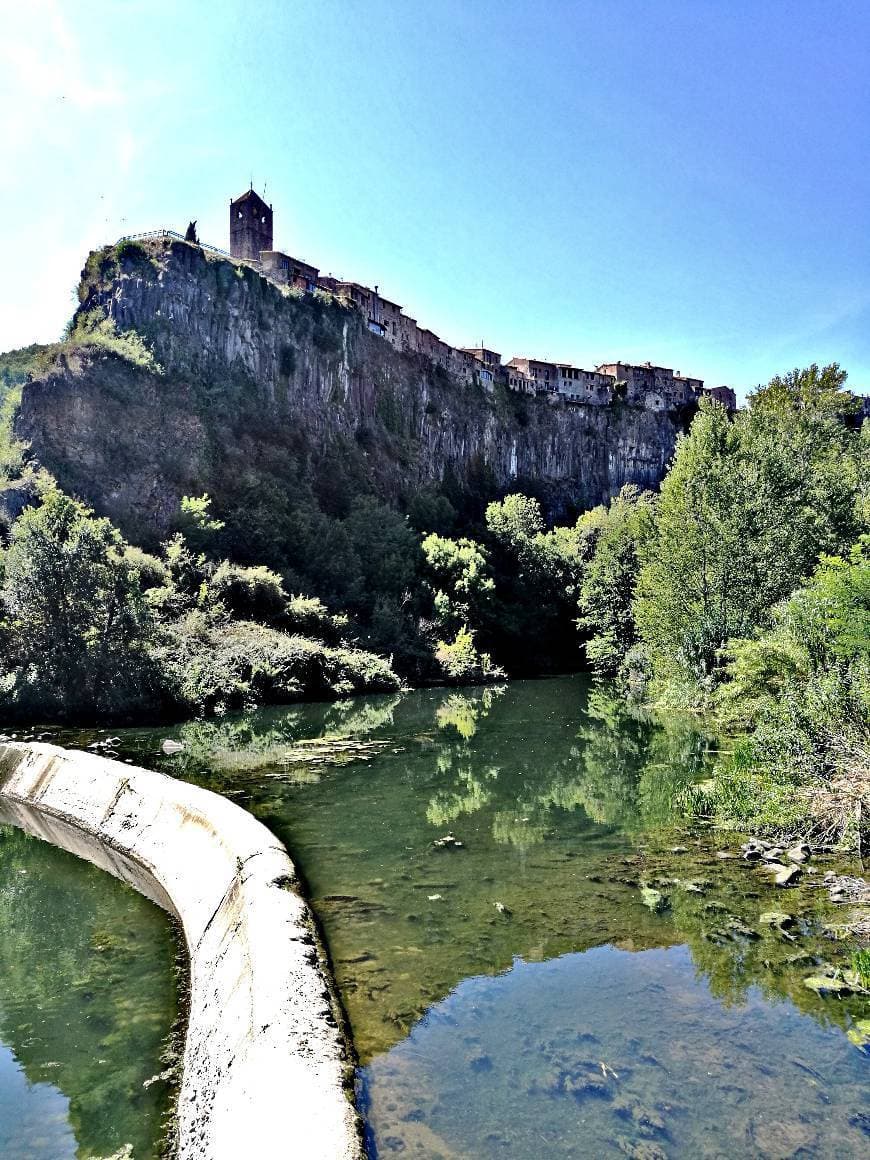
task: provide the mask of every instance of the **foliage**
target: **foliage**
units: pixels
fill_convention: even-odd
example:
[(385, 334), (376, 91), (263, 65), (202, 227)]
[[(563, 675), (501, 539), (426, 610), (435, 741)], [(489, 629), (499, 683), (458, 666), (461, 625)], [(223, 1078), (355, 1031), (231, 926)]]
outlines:
[(79, 311), (74, 317), (65, 341), (60, 348), (82, 348), (113, 354), (138, 367), (157, 375), (163, 375), (164, 371), (140, 334), (134, 329), (119, 331), (114, 321), (105, 315), (101, 309), (97, 308), (89, 311)]
[(12, 480), (20, 476), (24, 467), (24, 462), (27, 445), (14, 435), (14, 422), (21, 400), (21, 386), (12, 386), (5, 392), (0, 403), (0, 486), (4, 486)]
[(436, 653), (436, 658), (446, 680), (453, 684), (477, 684), (502, 680), (505, 672), (493, 663), (488, 653), (479, 653), (475, 645), (473, 633), (466, 627), (461, 627), (451, 642), (439, 641)]
[(501, 501), (490, 503), (487, 507), (485, 517), (487, 529), (496, 541), (502, 544), (516, 546), (520, 548), (534, 544), (536, 537), (543, 533), (545, 526), (540, 506), (536, 500), (521, 494), (511, 494)]
[(454, 531), (457, 521), (457, 511), (447, 497), (430, 489), (423, 489), (413, 496), (408, 506), (408, 521), (412, 528), (426, 536), (433, 532), (447, 537)]
[[(692, 700), (707, 697), (717, 681), (723, 650), (730, 639), (747, 637), (769, 621), (770, 610), (810, 572), (820, 552), (837, 552), (861, 531), (856, 496), (863, 469), (861, 437), (829, 414), (827, 396), (819, 389), (803, 409), (774, 406), (782, 391), (778, 388), (732, 422), (722, 408), (703, 402), (689, 434), (679, 440), (674, 462), (663, 484), (655, 534), (645, 550), (634, 611), (639, 633), (648, 651), (659, 688)], [(811, 409), (817, 395), (825, 402)]]
[(516, 671), (538, 672), (561, 667), (575, 667), (578, 657), (575, 621), (575, 598), (581, 564), (576, 529), (557, 528), (547, 533), (540, 504), (536, 499), (517, 494), (488, 505), (485, 516), (487, 543), (491, 555), (495, 589), (492, 620), (483, 626), (486, 643)]
[(280, 576), (264, 566), (244, 567), (223, 559), (214, 571), (209, 582), (210, 593), (214, 600), (221, 603), (231, 615), (239, 619), (271, 624), (283, 623), (287, 617), (288, 600)]
[(489, 573), (489, 561), (483, 548), (472, 540), (465, 538), (454, 540), (432, 533), (423, 541), (422, 549), (431, 579), (430, 583), (433, 591), (436, 623), (441, 630), (458, 629), (470, 624), (479, 624), (485, 614), (494, 589), (494, 583)]
[(51, 348), (38, 344), (34, 344), (29, 346), (0, 354), (0, 399), (4, 396), (10, 387), (23, 385), (37, 371), (42, 364), (46, 354)]
[[(329, 613), (319, 601), (286, 597), (279, 576), (264, 567), (244, 567), (225, 561), (211, 563), (178, 532), (165, 544), (159, 558), (125, 543), (112, 525), (54, 487), (47, 488), (40, 506), (27, 510), (13, 526), (11, 542), (2, 559), (2, 636), (6, 666), (3, 689), (7, 712), (24, 716), (140, 715), (159, 711), (209, 713), (270, 701), (396, 690), (400, 684), (388, 661), (340, 642), (346, 619)], [(191, 508), (197, 522), (209, 522), (206, 497)], [(279, 630), (304, 626), (311, 636)]]
[(199, 714), (223, 713), (232, 709), (249, 708), (261, 703), (283, 703), (305, 696), (324, 699), (366, 692), (384, 692), (397, 690), (399, 682), (386, 661), (360, 650), (334, 648), (307, 638), (292, 636), (263, 625), (214, 617), (199, 609), (168, 625), (157, 651), (173, 700), (187, 711)]
[(710, 805), (720, 816), (749, 827), (815, 835), (817, 839), (861, 844), (870, 814), (870, 541), (863, 535), (846, 558), (823, 557), (812, 578), (773, 611), (773, 627), (751, 639), (732, 641), (727, 650), (726, 679), (715, 698), (720, 716), (729, 726), (752, 730), (718, 768)]
[(170, 583), (169, 571), (166, 562), (158, 557), (144, 551), (138, 547), (130, 544), (124, 546), (123, 555), (123, 561), (130, 570), (135, 573), (139, 584), (143, 592), (151, 589), (164, 587)]
[(328, 643), (336, 643), (348, 631), (349, 621), (348, 615), (331, 613), (319, 598), (300, 595), (294, 595), (286, 603), (284, 613), (285, 621), (289, 631), (322, 640)]
[(633, 603), (641, 554), (654, 532), (655, 505), (652, 496), (628, 484), (607, 508), (597, 508), (579, 518), (578, 527), (585, 559), (578, 595), (579, 627), (587, 636), (584, 647), (587, 659), (597, 676), (613, 678), (618, 675), (637, 640)]
[(139, 699), (146, 705), (153, 702), (154, 673), (146, 650), (153, 625), (134, 570), (125, 563), (121, 536), (108, 520), (95, 518), (85, 506), (54, 489), (47, 492), (40, 507), (26, 510), (14, 526), (4, 561), (4, 580), (0, 598), (5, 618), (8, 663), (14, 674), (11, 696), (15, 704), (58, 714), (74, 713), (93, 708), (110, 714)]
[(774, 376), (766, 386), (760, 387), (749, 396), (750, 407), (757, 412), (764, 411), (781, 420), (803, 415), (815, 421), (832, 419), (840, 422), (855, 415), (859, 407), (858, 399), (844, 390), (847, 373), (836, 362), (821, 368), (815, 363), (804, 369), (797, 368), (785, 374)]
[(180, 502), (180, 510), (176, 522), (176, 527), (194, 551), (202, 551), (211, 544), (216, 533), (220, 532), (225, 526), (224, 522), (211, 516), (211, 500), (207, 493), (199, 497), (183, 496)]

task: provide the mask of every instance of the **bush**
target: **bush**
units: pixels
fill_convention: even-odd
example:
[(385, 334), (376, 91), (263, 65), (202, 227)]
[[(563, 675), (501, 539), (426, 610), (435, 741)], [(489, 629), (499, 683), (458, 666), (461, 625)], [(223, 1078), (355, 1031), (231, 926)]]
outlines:
[(478, 684), (502, 680), (505, 676), (504, 670), (493, 664), (489, 654), (478, 652), (475, 646), (473, 633), (466, 627), (461, 627), (452, 642), (439, 641), (435, 655), (444, 677), (450, 684)]
[(360, 650), (330, 648), (317, 641), (289, 635), (262, 625), (241, 621), (216, 621), (201, 611), (195, 611), (168, 627), (157, 653), (170, 696), (182, 708), (200, 714), (222, 713), (230, 710), (250, 708), (262, 703), (282, 703), (303, 698), (329, 699), (359, 693), (396, 691), (401, 684), (386, 661)]
[(122, 558), (125, 565), (134, 573), (143, 592), (149, 590), (166, 586), (169, 582), (169, 572), (165, 562), (159, 558), (144, 551), (139, 547), (127, 544), (124, 549)]
[(275, 624), (285, 619), (288, 601), (280, 576), (264, 566), (246, 567), (224, 560), (219, 564), (212, 577), (209, 585), (212, 597), (218, 601), (236, 618), (270, 624)]
[(157, 375), (164, 375), (164, 370), (140, 334), (134, 330), (119, 331), (114, 321), (98, 308), (90, 311), (79, 313), (74, 317), (66, 343), (112, 354), (125, 360), (133, 365)]
[(135, 571), (126, 562), (120, 534), (106, 519), (97, 519), (87, 507), (54, 488), (45, 492), (41, 506), (28, 509), (16, 520), (4, 562), (4, 578), (0, 598), (5, 616), (7, 662), (11, 669), (7, 690), (13, 711), (57, 715), (122, 713), (152, 703), (156, 676), (147, 650), (154, 626)]
[(285, 623), (288, 631), (315, 638), (335, 645), (347, 630), (349, 623), (347, 615), (331, 613), (319, 598), (294, 595), (287, 602), (285, 608)]

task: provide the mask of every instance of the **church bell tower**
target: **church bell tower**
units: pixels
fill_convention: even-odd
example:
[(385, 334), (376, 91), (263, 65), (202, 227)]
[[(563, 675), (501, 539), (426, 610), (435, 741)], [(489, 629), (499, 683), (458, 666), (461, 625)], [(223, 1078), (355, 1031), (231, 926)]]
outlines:
[(251, 187), (248, 191), (230, 203), (230, 250), (233, 257), (259, 262), (261, 251), (271, 251), (273, 247), (273, 210)]

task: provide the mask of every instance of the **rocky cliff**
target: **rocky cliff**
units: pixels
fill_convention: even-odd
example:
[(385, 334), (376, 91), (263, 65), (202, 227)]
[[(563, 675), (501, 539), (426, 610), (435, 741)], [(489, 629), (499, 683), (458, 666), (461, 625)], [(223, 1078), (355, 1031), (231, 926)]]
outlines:
[[(79, 494), (138, 538), (152, 542), (169, 528), (183, 494), (212, 494), (218, 514), (245, 510), (253, 495), (279, 498), (301, 487), (312, 488), (324, 510), (339, 509), (355, 494), (369, 492), (400, 506), (422, 488), (485, 496), (523, 488), (539, 496), (553, 513), (593, 506), (628, 482), (657, 487), (687, 416), (616, 403), (599, 407), (520, 397), (499, 386), (490, 391), (460, 385), (424, 357), (401, 354), (369, 330), (359, 312), (326, 295), (290, 295), (253, 271), (178, 241), (156, 240), (94, 252), (83, 271), (76, 338), (65, 345), (50, 372), (25, 386), (15, 431), (65, 488)], [(125, 341), (140, 336), (154, 357), (131, 357)], [(121, 341), (107, 339), (109, 319)]]

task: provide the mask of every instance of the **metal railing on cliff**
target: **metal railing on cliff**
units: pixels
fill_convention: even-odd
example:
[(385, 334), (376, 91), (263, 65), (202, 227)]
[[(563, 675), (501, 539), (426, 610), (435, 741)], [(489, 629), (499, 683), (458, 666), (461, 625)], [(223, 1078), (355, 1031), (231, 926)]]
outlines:
[[(134, 241), (143, 239), (164, 238), (170, 238), (183, 241), (188, 241), (183, 234), (170, 229), (159, 229), (124, 235), (118, 239), (118, 243), (125, 241)], [(200, 241), (189, 243), (196, 245), (205, 250), (235, 261), (242, 261), (242, 259), (236, 259), (227, 251), (219, 247)]]

